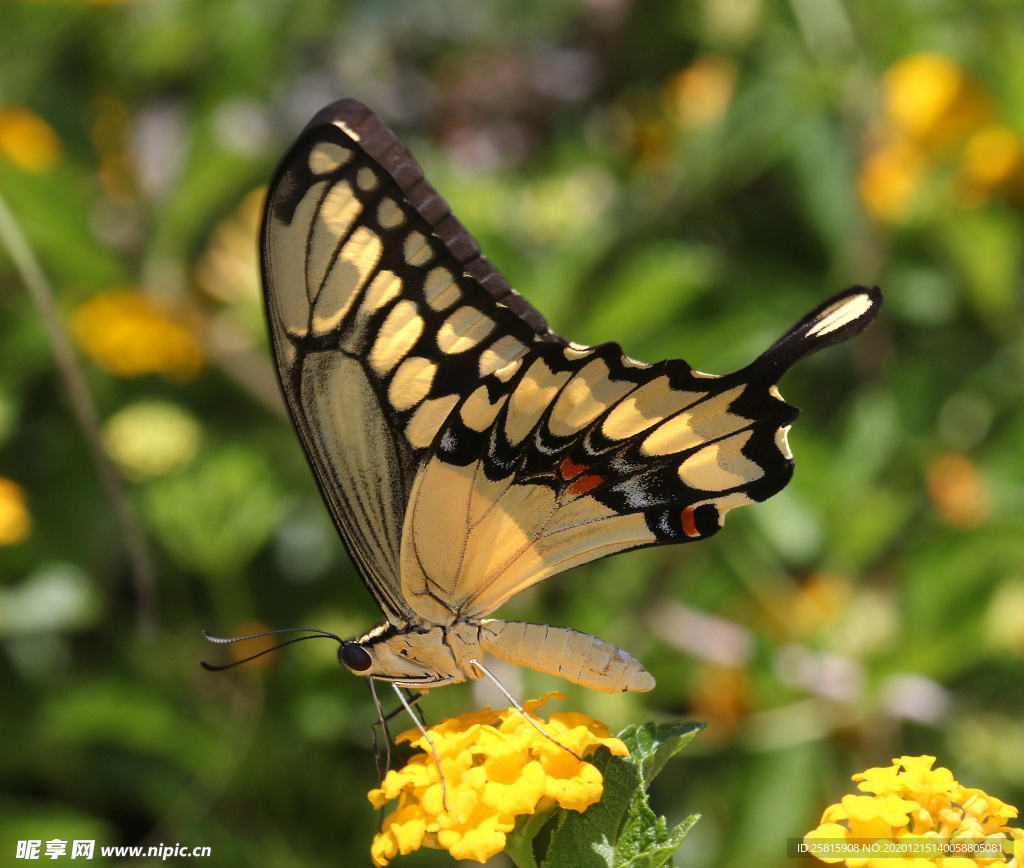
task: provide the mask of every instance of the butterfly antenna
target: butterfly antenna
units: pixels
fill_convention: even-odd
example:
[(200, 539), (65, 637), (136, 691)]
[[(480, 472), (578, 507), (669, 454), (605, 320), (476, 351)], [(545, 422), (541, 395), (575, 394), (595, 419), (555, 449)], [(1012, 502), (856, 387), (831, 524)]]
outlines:
[(292, 644), (309, 639), (324, 638), (332, 638), (340, 643), (344, 643), (338, 636), (327, 631), (303, 628), (286, 628), (248, 636), (229, 638), (213, 637), (203, 630), (203, 635), (207, 640), (219, 644), (228, 644), (283, 633), (300, 631), (313, 633), (316, 635), (308, 635), (289, 640), (240, 660), (228, 664), (220, 665), (210, 664), (204, 661), (199, 662), (201, 666), (208, 671), (218, 672), (227, 670), (275, 651)]
[(429, 736), (423, 724), (402, 692), (400, 685), (396, 682), (391, 683), (400, 701), (413, 720), (417, 728), (429, 745), (437, 766), (439, 774), (442, 793), (442, 806), (445, 812), (448, 812), (446, 800), (446, 788), (443, 770), (433, 741)]
[(471, 659), (470, 663), (494, 683), (510, 703), (515, 707), (528, 723), (532, 725), (540, 734), (569, 753), (579, 761), (583, 761), (583, 758), (541, 728), (534, 718), (529, 715), (493, 674), (475, 659)]
[(338, 636), (328, 631), (322, 630), (315, 628), (283, 628), (255, 634), (238, 637), (224, 638), (213, 636), (203, 629), (202, 634), (204, 638), (213, 643), (220, 644), (231, 644), (242, 641), (290, 632), (300, 632), (315, 633), (319, 635), (334, 639), (343, 645), (344, 641)]

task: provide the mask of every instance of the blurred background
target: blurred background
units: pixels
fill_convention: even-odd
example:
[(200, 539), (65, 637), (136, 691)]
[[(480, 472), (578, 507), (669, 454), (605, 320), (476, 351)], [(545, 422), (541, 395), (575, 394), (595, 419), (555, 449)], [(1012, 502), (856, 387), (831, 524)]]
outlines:
[[(309, 625), (351, 636), (380, 618), (338, 541), (283, 410), (267, 352), (254, 245), (264, 185), (282, 152), (316, 109), (343, 94), (362, 98), (396, 129), (487, 254), (560, 333), (583, 343), (617, 339), (634, 358), (682, 357), (699, 370), (723, 373), (747, 363), (808, 308), (852, 282), (880, 284), (888, 301), (876, 326), (855, 341), (802, 362), (781, 384), (784, 396), (805, 411), (790, 436), (797, 464), (793, 483), (771, 502), (731, 513), (725, 531), (706, 543), (624, 554), (552, 579), (511, 601), (503, 616), (571, 626), (607, 638), (641, 658), (659, 681), (652, 694), (609, 697), (527, 671), (496, 667), (519, 697), (562, 688), (571, 707), (619, 726), (651, 719), (698, 718), (710, 726), (656, 782), (652, 803), (672, 820), (704, 814), (676, 858), (679, 868), (786, 865), (784, 839), (814, 827), (823, 808), (853, 789), (849, 774), (904, 753), (937, 755), (960, 779), (1018, 805), (1024, 800), (1024, 340), (1020, 301), (1024, 230), (1024, 10), (1009, 0), (153, 0), (98, 2), (8, 0), (0, 6), (0, 194), (42, 263), (100, 421), (95, 446), (116, 471), (106, 487), (75, 416), (41, 316), (6, 250), (0, 261), (0, 848), (25, 838), (96, 838), (99, 844), (179, 842), (211, 846), (217, 866), (364, 865), (378, 817), (364, 797), (376, 780), (368, 725), (376, 717), (365, 685), (338, 667), (334, 643), (305, 643), (220, 675), (201, 671), (198, 661), (232, 659), (200, 636)], [(433, 692), (424, 703), (429, 720), (496, 700), (465, 684)], [(124, 490), (140, 532), (126, 535), (107, 490)], [(395, 862), (412, 867), (451, 864), (448, 854), (423, 850)]]

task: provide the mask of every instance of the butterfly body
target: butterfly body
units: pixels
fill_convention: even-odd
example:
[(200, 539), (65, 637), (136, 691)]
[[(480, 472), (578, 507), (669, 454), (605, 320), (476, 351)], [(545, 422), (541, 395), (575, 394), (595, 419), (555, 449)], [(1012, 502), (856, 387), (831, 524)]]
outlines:
[(644, 546), (700, 540), (718, 531), (728, 510), (768, 498), (788, 483), (794, 465), (785, 437), (798, 411), (783, 400), (774, 383), (797, 358), (859, 332), (873, 319), (882, 300), (877, 290), (855, 286), (812, 311), (751, 365), (724, 378), (701, 374), (679, 359), (648, 365), (628, 358), (615, 343), (581, 347), (551, 332), (541, 315), (512, 290), (429, 184), (410, 154), (378, 117), (355, 100), (340, 100), (318, 114), (285, 157), (268, 193), (261, 244), (264, 286), (273, 352), (289, 411), (328, 507), (357, 570), (385, 614), (386, 622), (342, 646), (338, 657), (352, 672), (397, 684), (430, 687), (479, 677), (484, 652), (601, 690), (649, 690), (655, 682), (634, 658), (599, 639), (564, 628), (494, 620), (487, 617), (515, 594), (556, 573), (604, 556)]
[[(646, 691), (654, 687), (654, 680), (638, 661), (626, 652), (594, 636), (565, 628), (493, 619), (469, 620), (458, 619), (445, 626), (426, 623), (397, 628), (387, 621), (339, 648), (339, 660), (355, 674), (425, 689), (482, 677), (474, 662), (486, 652), (506, 661), (554, 674), (603, 692)], [(356, 656), (353, 645), (365, 652), (365, 656)]]

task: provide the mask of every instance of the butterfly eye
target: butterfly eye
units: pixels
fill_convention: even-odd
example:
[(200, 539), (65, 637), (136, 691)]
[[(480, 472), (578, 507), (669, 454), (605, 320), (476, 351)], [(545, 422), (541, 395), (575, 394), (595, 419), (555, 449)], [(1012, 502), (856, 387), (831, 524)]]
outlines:
[(355, 672), (364, 672), (370, 668), (372, 664), (371, 658), (365, 649), (355, 643), (352, 642), (343, 644), (339, 651), (339, 657), (341, 661), (346, 667)]

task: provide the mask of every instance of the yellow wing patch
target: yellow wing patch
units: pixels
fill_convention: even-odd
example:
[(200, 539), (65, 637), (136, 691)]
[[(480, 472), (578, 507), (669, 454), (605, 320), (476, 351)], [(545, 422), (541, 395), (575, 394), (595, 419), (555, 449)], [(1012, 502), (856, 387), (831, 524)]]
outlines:
[(764, 475), (764, 471), (760, 466), (743, 455), (741, 451), (751, 437), (751, 432), (742, 432), (701, 449), (686, 459), (679, 467), (678, 473), (681, 480), (692, 488), (703, 491), (723, 491), (741, 486), (759, 479)]
[(691, 409), (678, 414), (662, 424), (644, 440), (641, 450), (646, 455), (661, 456), (684, 451), (696, 447), (702, 443), (722, 437), (746, 427), (751, 420), (729, 412), (727, 408), (743, 393), (745, 386), (737, 386), (694, 405)]
[(510, 400), (510, 408), (506, 419), (505, 432), (509, 442), (514, 445), (520, 443), (534, 427), (548, 406), (571, 376), (569, 371), (555, 372), (541, 359), (536, 359), (520, 380), (514, 391)]
[(491, 318), (475, 308), (467, 305), (459, 308), (445, 320), (438, 332), (437, 344), (442, 353), (455, 354), (467, 351), (475, 346), (494, 330), (495, 324)]
[(482, 386), (473, 392), (463, 405), (460, 412), (463, 423), (472, 430), (479, 432), (485, 431), (494, 421), (498, 413), (507, 399), (507, 395), (501, 395), (493, 404), (490, 400), (487, 387)]
[(424, 321), (418, 314), (418, 308), (415, 302), (405, 299), (395, 304), (382, 326), (369, 356), (369, 364), (377, 374), (382, 375), (392, 370), (411, 349), (424, 330)]
[(443, 311), (455, 304), (462, 297), (462, 292), (455, 281), (454, 277), (449, 269), (442, 267), (435, 267), (429, 273), (424, 284), (424, 296), (429, 306), (436, 311)]
[(557, 436), (567, 436), (579, 430), (593, 421), (602, 413), (635, 388), (635, 384), (625, 380), (615, 381), (610, 379), (608, 365), (600, 358), (586, 364), (582, 371), (570, 380), (560, 394), (553, 408), (549, 423), (550, 431)]
[(416, 411), (409, 422), (406, 431), (406, 437), (413, 448), (424, 449), (430, 446), (435, 436), (459, 400), (459, 395), (453, 394), (448, 396), (425, 401)]
[(329, 174), (340, 168), (352, 159), (353, 151), (332, 142), (322, 142), (311, 150), (308, 162), (309, 169), (315, 175)]
[(707, 393), (671, 389), (668, 376), (663, 375), (641, 386), (613, 409), (606, 418), (602, 426), (602, 433), (611, 440), (622, 440), (632, 437), (668, 417), (706, 397)]
[(360, 226), (342, 248), (330, 269), (314, 305), (312, 321), (314, 336), (321, 337), (334, 330), (347, 315), (352, 305), (379, 261), (383, 250), (381, 239), (369, 229)]
[(391, 381), (388, 391), (388, 397), (393, 407), (400, 412), (410, 409), (426, 397), (433, 383), (437, 368), (436, 364), (423, 357), (409, 357), (402, 362)]

